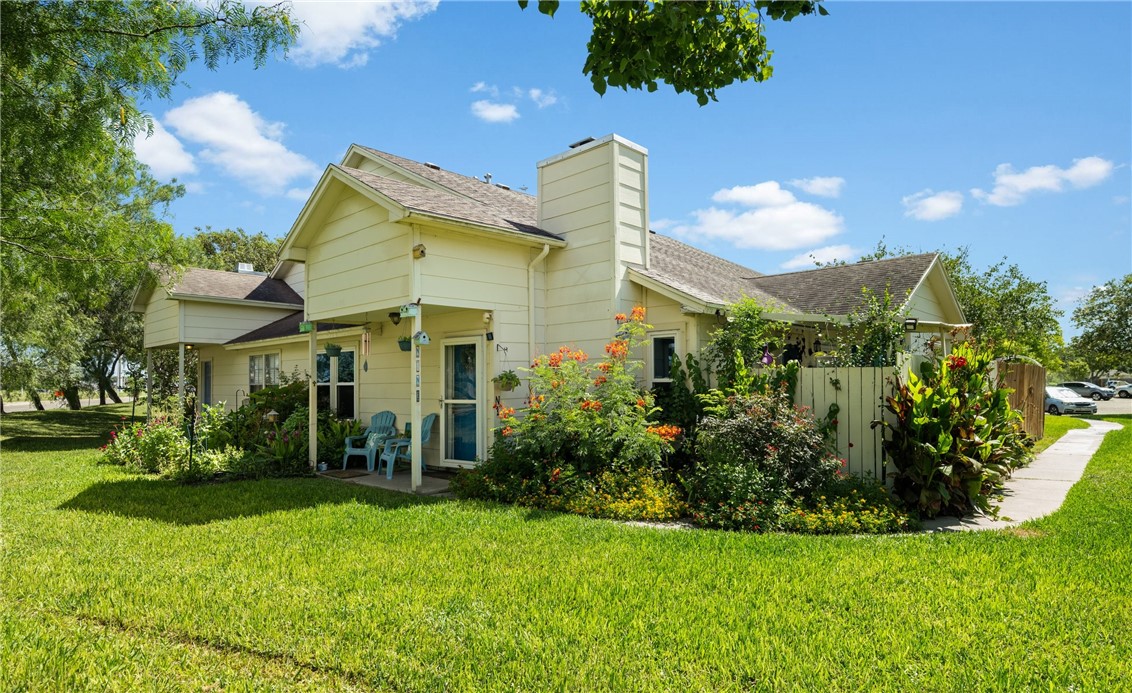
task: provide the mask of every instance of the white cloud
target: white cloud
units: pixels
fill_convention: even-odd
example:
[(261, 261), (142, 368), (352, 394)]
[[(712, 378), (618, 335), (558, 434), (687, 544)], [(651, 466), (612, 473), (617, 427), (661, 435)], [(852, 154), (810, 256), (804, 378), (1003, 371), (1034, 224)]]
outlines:
[(717, 191), (712, 199), (719, 203), (732, 202), (755, 208), (745, 211), (739, 211), (714, 207), (692, 211), (693, 223), (674, 226), (671, 232), (677, 236), (725, 241), (739, 248), (755, 248), (769, 250), (787, 250), (820, 244), (843, 230), (843, 219), (835, 213), (818, 205), (797, 201), (791, 193), (782, 189), (777, 181), (768, 181), (752, 186), (738, 186)]
[(1126, 195), (1117, 195), (1112, 198), (1113, 204), (1118, 205), (1128, 204), (1130, 198)]
[(840, 177), (813, 177), (804, 179), (793, 179), (787, 183), (802, 190), (807, 193), (818, 196), (835, 198), (840, 196), (841, 191), (845, 183), (845, 179)]
[(309, 181), (318, 177), (322, 170), (304, 156), (290, 150), (280, 141), (285, 128), (284, 124), (265, 120), (237, 95), (225, 92), (216, 92), (191, 99), (166, 114), (165, 121), (182, 139), (201, 145), (199, 158), (216, 166), (263, 195), (282, 195), (296, 181)]
[(769, 181), (750, 186), (737, 186), (717, 191), (711, 199), (716, 202), (733, 202), (747, 206), (780, 206), (792, 204), (797, 201), (794, 195), (788, 191), (782, 189), (778, 181)]
[(956, 191), (943, 191), (936, 193), (930, 189), (925, 189), (915, 194), (903, 197), (902, 202), (905, 208), (905, 216), (924, 221), (937, 221), (951, 217), (959, 213), (963, 203), (963, 194)]
[(479, 81), (472, 86), (470, 90), (473, 93), (485, 93), (489, 94), (493, 97), (498, 97), (499, 93), (498, 87), (494, 85), (489, 85), (483, 81)]
[(368, 61), (370, 51), (380, 45), (382, 39), (394, 37), (402, 22), (417, 19), (432, 12), (438, 4), (437, 0), (421, 1), (398, 0), (391, 2), (294, 2), (292, 8), (297, 20), (302, 24), (298, 43), (290, 54), (299, 65), (310, 67), (329, 63), (344, 68), (364, 66)]
[(494, 102), (487, 100), (479, 100), (471, 103), (471, 110), (474, 116), (486, 122), (493, 123), (509, 123), (520, 117), (517, 107), (513, 104), (507, 104)]
[(1017, 173), (1010, 164), (1000, 164), (994, 171), (995, 186), (989, 193), (980, 189), (972, 189), (972, 196), (979, 200), (998, 206), (1013, 206), (1022, 203), (1030, 193), (1039, 191), (1060, 192), (1064, 190), (1067, 183), (1074, 188), (1084, 188), (1096, 185), (1109, 177), (1114, 169), (1113, 162), (1097, 157), (1088, 157), (1074, 160), (1073, 165), (1066, 169), (1054, 165), (1036, 166)]
[(152, 174), (158, 179), (166, 179), (189, 173), (194, 173), (197, 169), (192, 155), (185, 150), (181, 142), (164, 128), (159, 121), (153, 120), (153, 134), (148, 136), (146, 132), (139, 132), (135, 137), (133, 145), (137, 159), (150, 167)]
[(668, 218), (662, 218), (660, 219), (650, 220), (649, 225), (651, 230), (663, 231), (672, 227), (677, 224), (676, 220)]
[(815, 249), (796, 256), (781, 264), (780, 268), (790, 270), (812, 268), (818, 263), (826, 264), (836, 261), (851, 262), (859, 256), (859, 251), (848, 245), (834, 245)]
[(547, 91), (537, 88), (532, 88), (527, 91), (530, 99), (535, 102), (539, 109), (545, 108), (555, 104), (559, 99), (553, 90)]

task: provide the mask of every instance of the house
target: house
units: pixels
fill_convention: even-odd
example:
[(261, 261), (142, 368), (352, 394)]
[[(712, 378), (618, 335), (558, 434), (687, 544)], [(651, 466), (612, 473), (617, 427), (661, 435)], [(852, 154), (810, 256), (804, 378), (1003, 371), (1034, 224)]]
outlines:
[[(581, 142), (537, 164), (537, 196), (359, 145), (351, 145), (341, 163), (328, 166), (285, 239), (278, 265), (266, 274), (187, 269), (180, 277), (139, 289), (134, 309), (145, 313), (145, 348), (197, 349), (200, 401), (234, 406), (254, 390), (276, 383), (284, 372), (312, 378), (311, 409), (329, 407), (341, 415), (365, 419), (378, 410), (394, 410), (400, 426), (413, 423), (414, 459), (423, 453), (429, 466), (470, 466), (486, 454), (494, 421), (493, 402), (521, 405), (523, 394), (498, 392), (490, 379), (502, 371), (527, 366), (535, 356), (565, 344), (600, 354), (614, 327), (614, 315), (644, 304), (652, 329), (645, 359), (646, 386), (667, 379), (670, 356), (698, 351), (725, 315), (728, 305), (746, 294), (773, 308), (773, 315), (797, 324), (797, 341), (806, 340), (807, 328), (853, 311), (864, 287), (908, 297), (903, 309), (921, 332), (942, 332), (964, 321), (938, 257), (925, 255), (779, 275), (764, 275), (649, 230), (648, 151), (616, 134)], [(440, 413), (437, 433), (423, 452), (419, 438), (423, 415)], [(342, 354), (331, 359), (325, 352), (327, 342), (343, 346)], [(398, 337), (413, 337), (409, 351), (399, 348)]]

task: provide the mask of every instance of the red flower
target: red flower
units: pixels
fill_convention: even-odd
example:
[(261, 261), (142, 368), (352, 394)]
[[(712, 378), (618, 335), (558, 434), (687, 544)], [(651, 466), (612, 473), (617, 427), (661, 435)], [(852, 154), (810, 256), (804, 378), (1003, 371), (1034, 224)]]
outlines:
[(550, 475), (550, 481), (555, 482), (559, 479), (561, 472), (561, 468), (555, 468)]
[(627, 316), (623, 313), (619, 313), (615, 315), (615, 319), (618, 323), (622, 323), (626, 321), (627, 320)]

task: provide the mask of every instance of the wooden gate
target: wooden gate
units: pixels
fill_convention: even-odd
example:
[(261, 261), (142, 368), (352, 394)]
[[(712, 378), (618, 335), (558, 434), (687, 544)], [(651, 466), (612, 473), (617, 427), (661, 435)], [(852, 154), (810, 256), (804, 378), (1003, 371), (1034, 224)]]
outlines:
[(827, 415), (830, 405), (836, 403), (839, 408), (837, 416), (837, 453), (846, 461), (845, 470), (857, 476), (885, 480), (885, 457), (882, 449), (883, 432), (881, 427), (873, 428), (872, 422), (883, 417), (893, 418), (884, 408), (884, 399), (888, 386), (886, 382), (892, 375), (893, 368), (842, 368), (800, 368), (795, 400), (797, 404), (811, 408), (815, 417), (820, 421)]
[(996, 364), (1001, 386), (1014, 389), (1009, 398), (1010, 406), (1021, 412), (1024, 420), (1023, 428), (1027, 435), (1036, 440), (1041, 439), (1044, 435), (1044, 406), (1046, 379), (1046, 369), (1040, 365), (1022, 362), (1000, 360)]

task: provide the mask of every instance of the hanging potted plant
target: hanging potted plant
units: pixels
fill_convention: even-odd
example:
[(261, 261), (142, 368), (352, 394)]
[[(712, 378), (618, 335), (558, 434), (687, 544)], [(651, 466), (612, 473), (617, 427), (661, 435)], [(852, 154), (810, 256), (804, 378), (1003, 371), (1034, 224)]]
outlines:
[(512, 370), (507, 370), (496, 376), (493, 380), (503, 391), (510, 391), (519, 386), (520, 384), (520, 380), (517, 374)]
[(328, 343), (324, 345), (324, 350), (326, 354), (330, 357), (337, 357), (341, 355), (342, 350), (342, 346), (338, 344), (332, 343)]
[(412, 345), (411, 338), (407, 336), (403, 336), (398, 338), (398, 344), (401, 351), (407, 352), (411, 350)]

